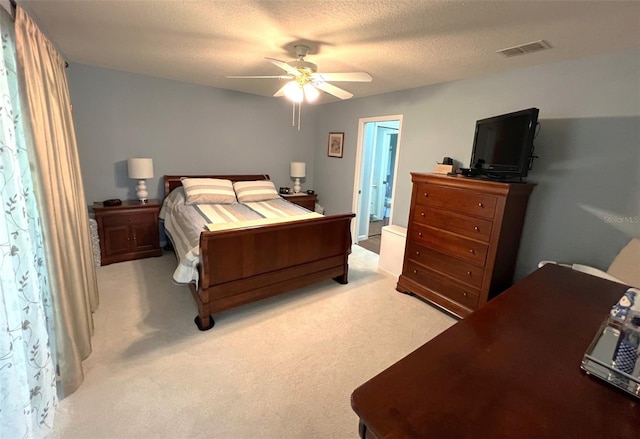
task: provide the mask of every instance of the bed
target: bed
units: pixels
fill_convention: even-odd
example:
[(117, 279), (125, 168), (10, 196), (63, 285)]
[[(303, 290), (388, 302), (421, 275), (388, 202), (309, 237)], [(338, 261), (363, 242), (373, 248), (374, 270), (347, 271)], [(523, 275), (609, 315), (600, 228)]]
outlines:
[[(252, 225), (240, 228), (213, 230), (203, 228), (199, 235), (198, 244), (193, 253), (197, 255), (193, 260), (195, 272), (191, 279), (181, 279), (179, 283), (187, 283), (197, 305), (198, 313), (194, 320), (198, 328), (203, 331), (211, 329), (215, 323), (212, 314), (306, 286), (331, 278), (344, 285), (348, 282), (348, 257), (351, 252), (351, 240), (350, 223), (355, 213), (334, 215), (308, 215), (301, 219), (284, 219), (272, 224)], [(172, 191), (182, 187), (182, 178), (207, 178), (228, 180), (234, 182), (269, 181), (269, 175), (164, 175), (165, 204)], [(177, 238), (166, 232), (175, 252)], [(183, 258), (176, 252), (179, 264)]]

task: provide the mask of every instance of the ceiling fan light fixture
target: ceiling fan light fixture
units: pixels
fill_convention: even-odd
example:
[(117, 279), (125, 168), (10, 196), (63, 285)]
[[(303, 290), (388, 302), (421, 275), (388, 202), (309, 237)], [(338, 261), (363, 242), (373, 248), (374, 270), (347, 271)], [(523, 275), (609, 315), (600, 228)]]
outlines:
[(294, 102), (298, 103), (302, 102), (304, 96), (303, 89), (294, 79), (285, 85), (284, 89), (284, 93), (287, 98)]
[(308, 102), (312, 102), (316, 101), (319, 96), (319, 92), (312, 84), (308, 83), (304, 85), (303, 89), (305, 97)]

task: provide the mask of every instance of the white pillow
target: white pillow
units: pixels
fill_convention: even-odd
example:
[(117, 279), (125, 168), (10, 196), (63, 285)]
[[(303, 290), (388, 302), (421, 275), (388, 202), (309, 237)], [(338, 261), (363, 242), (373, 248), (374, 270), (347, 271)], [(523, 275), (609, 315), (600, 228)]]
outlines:
[(634, 238), (622, 249), (608, 268), (607, 273), (619, 279), (623, 282), (631, 286), (640, 288), (640, 238)]
[(272, 181), (266, 180), (258, 180), (256, 181), (241, 181), (233, 183), (233, 187), (235, 191), (238, 201), (242, 203), (251, 202), (270, 200), (279, 198), (279, 195)]
[(181, 180), (184, 190), (186, 199), (184, 203), (188, 205), (197, 204), (235, 204), (237, 201), (231, 180), (207, 178), (191, 178), (183, 177)]

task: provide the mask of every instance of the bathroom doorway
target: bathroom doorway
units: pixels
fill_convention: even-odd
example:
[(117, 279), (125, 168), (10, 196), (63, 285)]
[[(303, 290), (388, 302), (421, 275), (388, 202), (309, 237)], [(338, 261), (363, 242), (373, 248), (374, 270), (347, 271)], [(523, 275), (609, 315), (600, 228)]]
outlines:
[(356, 213), (352, 233), (355, 243), (379, 254), (381, 228), (391, 223), (393, 200), (395, 185), (395, 177), (397, 170), (397, 160), (400, 143), (402, 119), (402, 115), (393, 115), (360, 119), (358, 132), (355, 177), (353, 209)]

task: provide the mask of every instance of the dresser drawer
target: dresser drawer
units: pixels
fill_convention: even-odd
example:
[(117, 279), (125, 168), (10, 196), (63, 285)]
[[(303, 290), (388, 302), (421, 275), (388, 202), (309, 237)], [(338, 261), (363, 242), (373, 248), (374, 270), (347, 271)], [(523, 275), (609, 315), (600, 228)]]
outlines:
[(461, 236), (437, 229), (421, 225), (414, 222), (410, 226), (409, 242), (413, 241), (442, 253), (458, 258), (479, 266), (484, 266), (488, 249), (488, 245), (477, 241), (465, 238)]
[(479, 297), (479, 290), (464, 285), (421, 266), (413, 262), (409, 261), (403, 273), (403, 275), (416, 282), (435, 293), (458, 303), (473, 310), (477, 309)]
[(98, 216), (105, 227), (114, 226), (133, 225), (140, 224), (155, 224), (157, 216), (157, 211), (141, 212), (132, 212), (120, 211)]
[(472, 215), (490, 219), (494, 217), (497, 201), (497, 197), (492, 195), (422, 183), (417, 185), (416, 200), (416, 204), (437, 209), (442, 209), (459, 213)]
[(408, 256), (412, 261), (436, 271), (446, 274), (462, 282), (477, 288), (481, 288), (484, 274), (484, 268), (460, 260), (443, 254), (415, 243), (409, 243), (406, 251)]
[(470, 216), (466, 216), (447, 211), (434, 209), (421, 205), (417, 205), (414, 210), (413, 222), (426, 225), (464, 235), (468, 237), (484, 241), (489, 242), (491, 234), (492, 225), (492, 221), (478, 218)]

